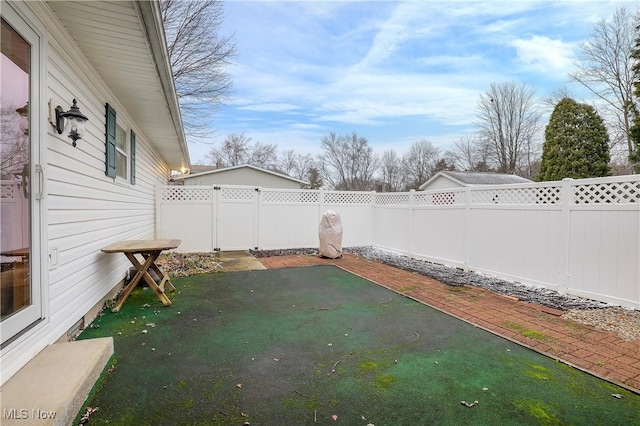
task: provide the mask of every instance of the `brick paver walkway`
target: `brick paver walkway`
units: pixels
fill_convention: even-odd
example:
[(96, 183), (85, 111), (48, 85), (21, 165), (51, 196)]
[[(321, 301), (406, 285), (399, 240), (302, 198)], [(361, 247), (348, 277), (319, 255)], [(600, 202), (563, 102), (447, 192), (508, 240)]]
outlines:
[(560, 318), (561, 311), (521, 301), (514, 298), (471, 286), (457, 287), (448, 286), (430, 278), (346, 253), (341, 259), (324, 259), (316, 256), (296, 255), (257, 259), (268, 268), (276, 268), (328, 264), (332, 264), (468, 322), (554, 358), (636, 392), (640, 394), (640, 340), (624, 341), (614, 333), (599, 330)]

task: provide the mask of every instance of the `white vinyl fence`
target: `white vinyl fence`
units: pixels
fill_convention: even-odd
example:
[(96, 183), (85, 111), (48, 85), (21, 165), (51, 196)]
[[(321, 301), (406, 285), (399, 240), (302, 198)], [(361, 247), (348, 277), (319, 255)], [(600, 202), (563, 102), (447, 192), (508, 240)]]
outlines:
[(30, 218), (29, 211), (29, 197), (26, 191), (25, 182), (19, 179), (5, 180), (0, 181), (0, 228), (2, 235), (2, 251), (5, 252), (29, 247), (29, 228), (27, 225)]
[(319, 219), (326, 210), (334, 210), (340, 214), (344, 230), (343, 247), (371, 246), (391, 250), (411, 257), (475, 271), (502, 278), (629, 307), (640, 308), (640, 174), (631, 176), (511, 185), (480, 186), (423, 192), (388, 193), (274, 189), (234, 186), (162, 186), (157, 191), (157, 238), (182, 238), (181, 252), (207, 252), (216, 250), (277, 249), (317, 247)]

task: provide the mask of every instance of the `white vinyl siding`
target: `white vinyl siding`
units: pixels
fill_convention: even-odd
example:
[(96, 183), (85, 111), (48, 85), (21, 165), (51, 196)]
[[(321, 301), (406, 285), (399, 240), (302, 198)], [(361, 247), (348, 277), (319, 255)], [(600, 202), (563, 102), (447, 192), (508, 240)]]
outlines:
[[(123, 255), (101, 253), (100, 248), (119, 240), (130, 239), (146, 239), (155, 237), (155, 189), (158, 184), (166, 183), (170, 175), (169, 168), (149, 139), (103, 80), (99, 71), (95, 69), (46, 4), (38, 2), (17, 2), (17, 6), (46, 29), (46, 66), (42, 70), (46, 75), (47, 86), (42, 88), (43, 99), (53, 99), (56, 104), (68, 105), (75, 97), (81, 110), (89, 119), (86, 125), (86, 133), (74, 149), (65, 134), (58, 135), (53, 127), (44, 120), (45, 130), (45, 205), (46, 225), (43, 232), (46, 237), (46, 251), (57, 250), (57, 263), (48, 266), (49, 283), (45, 291), (45, 319), (14, 342), (1, 349), (0, 358), (3, 368), (2, 382), (5, 381), (41, 350), (58, 339), (119, 283), (123, 280), (130, 264)], [(136, 185), (114, 184), (113, 178), (105, 175), (105, 106), (108, 102), (116, 109), (118, 121), (128, 133), (134, 129), (136, 136)]]

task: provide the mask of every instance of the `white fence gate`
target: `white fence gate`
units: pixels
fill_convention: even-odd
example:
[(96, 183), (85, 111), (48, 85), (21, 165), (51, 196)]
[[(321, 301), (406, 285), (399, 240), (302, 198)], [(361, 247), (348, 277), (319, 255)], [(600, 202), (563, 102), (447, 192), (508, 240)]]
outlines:
[(218, 250), (276, 249), (314, 247), (318, 246), (318, 228), (322, 214), (330, 209), (339, 210), (343, 226), (347, 231), (343, 237), (343, 246), (372, 246), (372, 211), (375, 192), (367, 192), (275, 189), (266, 189), (253, 187), (225, 185), (221, 186), (163, 186), (158, 189), (157, 200), (156, 233), (159, 239), (171, 236), (184, 240), (178, 250), (185, 252), (206, 252)]
[(388, 249), (412, 257), (484, 273), (498, 277), (625, 306), (640, 308), (640, 174), (631, 176), (511, 185), (469, 187), (425, 192), (390, 193), (273, 189), (233, 186), (212, 187), (196, 186), (162, 186), (157, 193), (157, 238), (182, 238), (181, 252), (248, 249), (286, 249), (318, 246), (318, 225), (323, 213), (330, 209), (340, 213), (344, 231), (342, 245), (346, 247), (371, 246)]

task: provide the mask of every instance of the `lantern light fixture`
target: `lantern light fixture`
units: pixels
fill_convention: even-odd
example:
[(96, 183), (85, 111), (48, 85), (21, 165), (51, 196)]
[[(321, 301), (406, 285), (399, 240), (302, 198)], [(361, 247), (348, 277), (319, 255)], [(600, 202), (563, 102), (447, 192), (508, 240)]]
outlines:
[(73, 104), (68, 111), (64, 111), (60, 105), (55, 108), (56, 114), (56, 129), (59, 135), (64, 132), (68, 133), (68, 137), (72, 140), (72, 145), (76, 148), (76, 141), (84, 136), (85, 126), (85, 122), (88, 121), (88, 117), (81, 113), (79, 108), (78, 108), (76, 99), (73, 99)]

